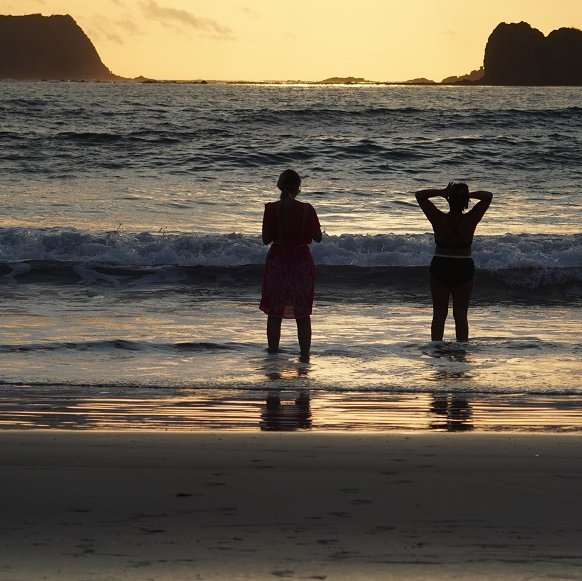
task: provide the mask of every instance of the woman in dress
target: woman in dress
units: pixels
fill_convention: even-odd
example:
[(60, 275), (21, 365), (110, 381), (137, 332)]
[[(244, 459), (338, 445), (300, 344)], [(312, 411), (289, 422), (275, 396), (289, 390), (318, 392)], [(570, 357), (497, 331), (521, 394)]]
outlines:
[[(416, 199), (433, 228), (436, 247), (430, 268), (430, 287), (433, 304), (433, 316), (431, 328), (431, 340), (442, 342), (450, 297), (452, 294), (456, 335), (457, 341), (467, 341), (469, 334), (467, 315), (474, 282), (474, 264), (471, 255), (471, 246), (475, 230), (491, 203), (492, 193), (485, 191), (470, 192), (467, 184), (450, 182), (445, 189), (427, 189), (416, 192)], [(443, 196), (448, 202), (450, 208), (448, 213), (443, 212), (434, 205), (430, 198)], [(468, 208), (470, 198), (478, 201), (467, 213), (463, 211)]]
[(259, 308), (268, 315), (267, 326), (268, 349), (270, 353), (277, 352), (279, 347), (282, 318), (292, 318), (296, 320), (300, 350), (303, 357), (309, 357), (311, 338), (311, 319), (315, 282), (315, 265), (308, 245), (314, 240), (320, 243), (322, 239), (322, 232), (316, 212), (310, 204), (297, 201), (296, 196), (300, 193), (301, 178), (294, 170), (287, 169), (281, 173), (276, 187), (281, 191), (280, 200), (265, 204), (262, 229), (263, 244), (271, 244), (267, 255), (262, 287), (262, 296)]

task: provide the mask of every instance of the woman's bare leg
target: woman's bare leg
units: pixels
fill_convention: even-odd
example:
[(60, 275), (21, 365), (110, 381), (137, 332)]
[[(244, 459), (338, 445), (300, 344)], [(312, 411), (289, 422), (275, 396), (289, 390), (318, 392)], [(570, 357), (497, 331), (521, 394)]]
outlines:
[(455, 322), (456, 337), (458, 341), (467, 341), (469, 337), (468, 312), (469, 304), (473, 288), (474, 280), (472, 280), (464, 284), (452, 288), (453, 310), (453, 314)]
[(429, 284), (432, 297), (433, 307), (433, 315), (431, 327), (431, 340), (436, 341), (442, 341), (443, 339), (445, 322), (447, 317), (448, 311), (449, 298), (451, 290), (448, 286), (444, 285), (435, 278), (431, 274), (429, 278)]
[(311, 330), (311, 320), (309, 316), (300, 319), (296, 319), (298, 338), (301, 354), (301, 355), (305, 357), (309, 356), (310, 351), (312, 331)]
[(281, 331), (281, 327), (282, 319), (280, 318), (269, 315), (267, 321), (267, 331), (268, 349), (269, 353), (275, 353), (278, 351), (279, 347)]

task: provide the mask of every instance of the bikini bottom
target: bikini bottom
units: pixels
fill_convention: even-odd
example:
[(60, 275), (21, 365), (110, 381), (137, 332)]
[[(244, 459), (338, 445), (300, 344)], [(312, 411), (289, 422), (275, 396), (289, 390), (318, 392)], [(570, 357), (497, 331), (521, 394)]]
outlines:
[(467, 283), (473, 279), (475, 270), (472, 257), (454, 258), (450, 258), (438, 256), (434, 256), (431, 262), (430, 271), (431, 275), (438, 281), (444, 285), (450, 287), (458, 286)]

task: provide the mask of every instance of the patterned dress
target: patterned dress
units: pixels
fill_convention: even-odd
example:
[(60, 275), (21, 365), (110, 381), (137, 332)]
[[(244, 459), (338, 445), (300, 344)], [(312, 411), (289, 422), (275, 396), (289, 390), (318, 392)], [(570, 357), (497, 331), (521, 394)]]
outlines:
[(293, 200), (290, 205), (286, 232), (278, 232), (281, 228), (280, 223), (281, 202), (266, 203), (263, 220), (263, 227), (273, 241), (267, 255), (263, 279), (260, 309), (267, 314), (275, 317), (300, 319), (311, 315), (312, 311), (316, 275), (314, 262), (308, 246), (320, 230), (320, 224), (314, 208), (309, 204)]

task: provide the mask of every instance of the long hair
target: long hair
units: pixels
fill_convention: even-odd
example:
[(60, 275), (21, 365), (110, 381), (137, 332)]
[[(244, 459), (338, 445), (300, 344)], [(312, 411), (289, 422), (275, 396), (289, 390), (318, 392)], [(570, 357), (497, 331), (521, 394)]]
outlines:
[(287, 169), (282, 172), (278, 180), (277, 185), (281, 192), (280, 198), (281, 202), (280, 207), (280, 211), (278, 214), (278, 229), (279, 235), (282, 240), (286, 239), (288, 235), (289, 223), (289, 211), (292, 201), (299, 190), (301, 183), (301, 179), (297, 172), (291, 169)]
[(455, 183), (454, 188), (450, 195), (449, 194), (448, 200), (451, 212), (456, 213), (461, 213), (464, 209), (468, 208), (469, 202), (469, 189), (466, 183)]

